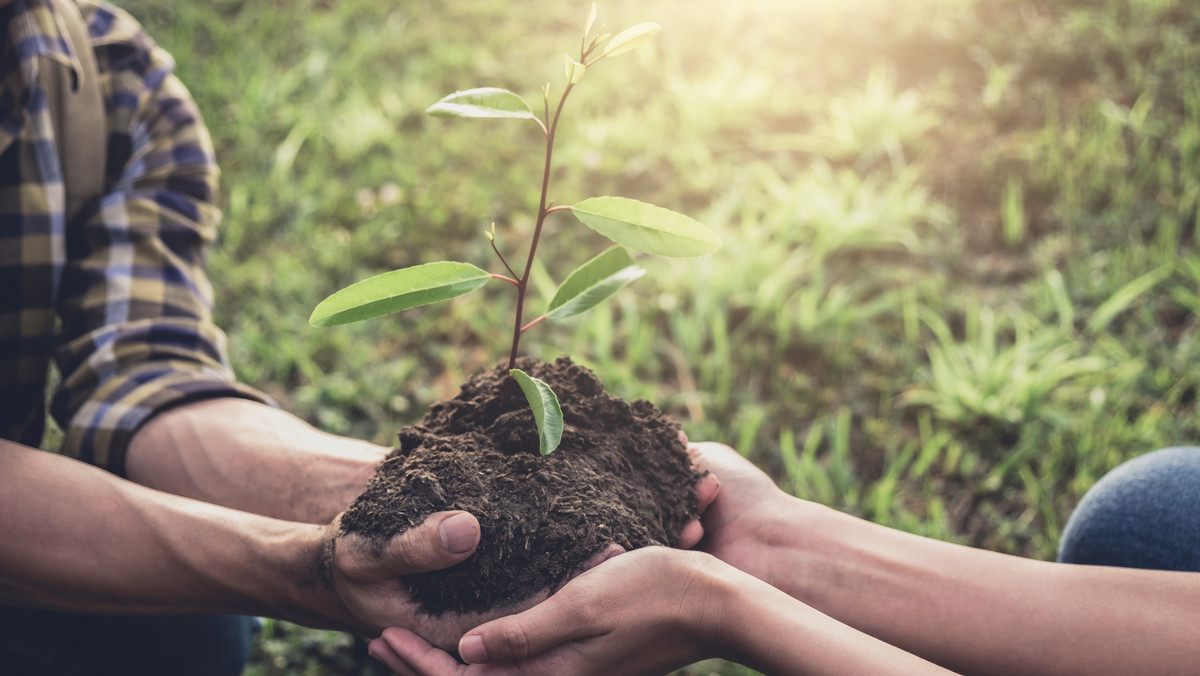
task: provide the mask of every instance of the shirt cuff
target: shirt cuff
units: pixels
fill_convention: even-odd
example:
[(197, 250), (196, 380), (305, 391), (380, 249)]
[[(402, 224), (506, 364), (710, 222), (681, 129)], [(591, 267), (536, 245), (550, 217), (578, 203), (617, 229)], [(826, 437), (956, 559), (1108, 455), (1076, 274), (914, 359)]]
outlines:
[(129, 373), (106, 381), (71, 419), (65, 432), (64, 454), (103, 468), (124, 477), (126, 452), (133, 434), (153, 416), (169, 408), (198, 400), (225, 397), (243, 398), (273, 406), (278, 406), (271, 398), (255, 389), (234, 381), (228, 372), (190, 362), (166, 360), (140, 364)]

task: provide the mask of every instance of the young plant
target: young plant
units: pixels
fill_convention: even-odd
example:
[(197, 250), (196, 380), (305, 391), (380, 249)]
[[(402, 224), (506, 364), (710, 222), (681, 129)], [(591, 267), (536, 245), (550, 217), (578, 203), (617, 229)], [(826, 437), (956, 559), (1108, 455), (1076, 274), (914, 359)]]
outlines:
[[(682, 214), (631, 199), (608, 196), (588, 198), (573, 205), (553, 205), (548, 201), (553, 152), (558, 127), (567, 98), (588, 71), (602, 61), (633, 49), (660, 31), (658, 24), (642, 23), (614, 35), (594, 30), (597, 7), (593, 4), (585, 25), (578, 58), (565, 57), (566, 83), (552, 112), (549, 83), (543, 89), (543, 117), (539, 118), (519, 95), (505, 89), (485, 87), (452, 93), (426, 110), (433, 116), (530, 120), (539, 127), (545, 137), (545, 156), (535, 228), (530, 238), (523, 273), (517, 274), (495, 243), (495, 224), (486, 234), (506, 274), (490, 273), (470, 263), (439, 261), (387, 272), (351, 285), (329, 296), (314, 309), (309, 322), (316, 326), (339, 325), (446, 300), (472, 292), (493, 279), (512, 285), (517, 293), (508, 368), (530, 404), (538, 430), (541, 454), (550, 454), (559, 444), (564, 427), (557, 397), (547, 384), (515, 368), (521, 335), (541, 321), (569, 317), (592, 308), (645, 273), (624, 247), (671, 257), (695, 257), (713, 252), (723, 244), (717, 234), (706, 226)], [(617, 243), (569, 274), (557, 290), (543, 313), (526, 323), (525, 308), (533, 264), (547, 216), (560, 211), (569, 211), (581, 222)]]

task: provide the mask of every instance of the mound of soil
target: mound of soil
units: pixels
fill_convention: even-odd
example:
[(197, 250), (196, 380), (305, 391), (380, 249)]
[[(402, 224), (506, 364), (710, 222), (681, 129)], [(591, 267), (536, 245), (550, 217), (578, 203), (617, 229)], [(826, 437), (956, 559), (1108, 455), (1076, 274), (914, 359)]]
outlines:
[(535, 423), (526, 399), (504, 366), (472, 378), (454, 399), (435, 404), (420, 423), (401, 430), (399, 447), (387, 457), (366, 489), (342, 516), (341, 529), (383, 541), (416, 525), (436, 511), (460, 509), (473, 513), (481, 523), (482, 537), (476, 553), (455, 567), (408, 577), (414, 601), (427, 613), (484, 611), (524, 601), (565, 581), (590, 558), (614, 543), (628, 550), (649, 545), (676, 545), (681, 528), (697, 514), (696, 473), (692, 468), (676, 423), (644, 399), (628, 403), (607, 394), (594, 374), (563, 356), (552, 364), (530, 359), (518, 360), (517, 367), (550, 385), (559, 398), (564, 417), (564, 435), (557, 451), (541, 457)]

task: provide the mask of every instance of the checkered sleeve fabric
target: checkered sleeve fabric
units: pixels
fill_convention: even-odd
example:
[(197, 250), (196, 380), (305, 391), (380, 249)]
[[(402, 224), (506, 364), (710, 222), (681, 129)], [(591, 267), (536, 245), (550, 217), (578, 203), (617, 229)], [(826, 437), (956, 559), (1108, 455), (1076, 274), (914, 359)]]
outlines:
[(205, 270), (205, 251), (214, 240), (219, 213), (213, 204), (218, 172), (209, 135), (188, 92), (173, 74), (173, 59), (152, 43), (130, 16), (102, 4), (89, 17), (109, 113), (109, 176), (113, 186), (97, 205), (68, 226), (67, 264), (60, 299), (63, 337), (55, 356), (63, 378), (50, 410), (66, 433), (63, 452), (123, 475), (126, 448), (134, 432), (150, 417), (172, 406), (202, 398), (230, 396), (270, 402), (258, 391), (236, 383), (227, 360), (224, 334), (211, 322), (212, 292)]

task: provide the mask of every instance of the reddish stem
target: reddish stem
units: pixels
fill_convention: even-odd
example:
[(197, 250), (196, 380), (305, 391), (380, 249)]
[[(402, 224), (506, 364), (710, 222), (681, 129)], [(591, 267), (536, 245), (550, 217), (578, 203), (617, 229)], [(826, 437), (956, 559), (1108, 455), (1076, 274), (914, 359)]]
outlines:
[(546, 150), (543, 177), (537, 221), (531, 242), (524, 273), (518, 281), (517, 304), (516, 308), (512, 343), (509, 359), (509, 368), (514, 368), (523, 329), (522, 323), (525, 298), (534, 259), (546, 217), (550, 211), (547, 207), (548, 186), (550, 178), (553, 147), (559, 120), (566, 100), (574, 85), (568, 83), (561, 97), (546, 135)]
[(516, 279), (497, 274), (490, 274), (489, 277), (493, 279), (496, 279), (507, 282), (519, 287), (519, 283)]
[[(516, 272), (514, 271), (498, 248), (493, 237), (490, 239), (491, 247), (504, 266), (514, 278), (518, 276)], [(499, 277), (493, 274), (493, 277), (504, 279), (508, 278)], [(515, 284), (515, 279), (507, 281), (513, 281)]]
[(549, 317), (544, 314), (531, 321), (527, 324), (521, 328), (522, 333), (532, 327), (543, 321)]

